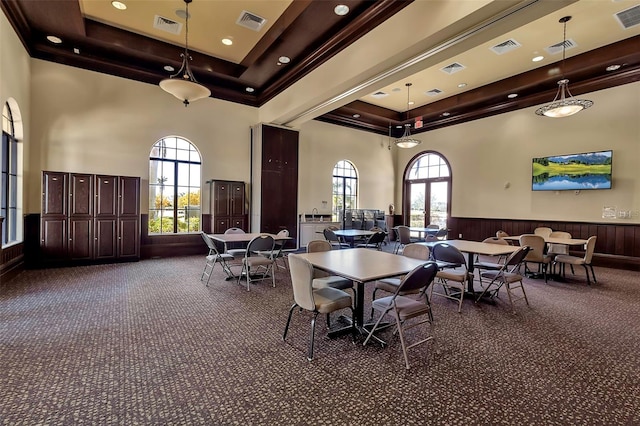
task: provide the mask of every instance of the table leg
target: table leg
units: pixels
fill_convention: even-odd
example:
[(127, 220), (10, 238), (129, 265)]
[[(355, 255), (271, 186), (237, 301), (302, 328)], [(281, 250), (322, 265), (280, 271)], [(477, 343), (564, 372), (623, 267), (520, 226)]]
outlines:
[(474, 257), (475, 257), (474, 253), (468, 253), (468, 257), (467, 268), (469, 273), (468, 282), (468, 292), (473, 294), (475, 293), (474, 288), (473, 282), (474, 280)]

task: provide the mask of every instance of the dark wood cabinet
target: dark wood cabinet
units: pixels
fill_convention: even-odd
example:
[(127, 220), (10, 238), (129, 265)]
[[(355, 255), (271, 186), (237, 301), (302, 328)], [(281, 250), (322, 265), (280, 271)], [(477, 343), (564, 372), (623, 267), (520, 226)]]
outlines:
[[(253, 160), (259, 162), (260, 170), (260, 186), (256, 190), (260, 197), (260, 232), (277, 233), (286, 228), (292, 237), (296, 238), (298, 225), (297, 208), (298, 178), (298, 141), (299, 135), (297, 131), (273, 126), (261, 125), (260, 136), (261, 146), (257, 152), (261, 152), (260, 156)], [(289, 243), (289, 247), (295, 246), (295, 240)]]
[(41, 246), (42, 260), (45, 264), (74, 261), (101, 261), (138, 260), (140, 250), (140, 179), (136, 177), (129, 177), (44, 171), (43, 178), (41, 228)]
[(240, 228), (247, 231), (245, 186), (244, 182), (236, 181), (229, 181), (213, 180), (209, 182), (211, 185), (211, 228), (214, 233), (224, 233), (225, 230), (232, 227)]

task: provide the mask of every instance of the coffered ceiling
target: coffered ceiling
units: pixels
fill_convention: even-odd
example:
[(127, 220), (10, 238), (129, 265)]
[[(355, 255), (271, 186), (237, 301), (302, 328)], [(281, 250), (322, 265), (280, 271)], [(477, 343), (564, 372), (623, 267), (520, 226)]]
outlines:
[[(378, 76), (350, 82), (359, 97), (354, 99), (334, 93), (330, 112), (322, 111), (312, 118), (382, 134), (420, 116), (425, 124), (418, 132), (552, 101), (560, 76), (568, 77), (573, 95), (640, 80), (640, 3), (636, 0), (538, 0), (492, 2), (495, 15), (474, 20), (448, 17), (442, 12), (445, 4), (469, 5), (461, 0), (372, 1), (294, 0), (194, 0), (189, 5), (188, 38), (192, 69), (198, 81), (210, 88), (212, 97), (254, 106), (263, 106), (309, 73), (322, 72), (322, 65), (359, 40), (375, 59), (378, 46), (382, 52), (386, 38), (377, 34), (375, 43), (364, 41), (397, 14), (419, 14), (426, 24), (434, 27), (431, 44), (418, 54), (387, 59)], [(1, 7), (32, 57), (154, 84), (172, 74), (166, 67), (179, 68), (185, 37), (185, 3), (179, 0), (121, 0), (127, 9), (116, 9), (109, 0), (2, 0)], [(558, 20), (564, 16), (572, 16), (566, 27), (565, 61), (562, 61), (563, 27)], [(411, 28), (396, 28), (391, 31), (405, 33), (406, 46), (422, 41), (413, 39)], [(336, 6), (345, 5), (350, 11), (344, 15), (336, 14)], [(618, 70), (606, 71), (609, 65), (619, 65)], [(47, 36), (57, 37), (60, 43), (52, 43)], [(438, 22), (452, 22), (438, 29)], [(397, 32), (389, 41), (398, 43)], [(536, 56), (544, 57), (538, 63), (531, 60)], [(223, 44), (222, 39), (231, 40), (231, 45)], [(341, 75), (335, 75), (337, 88)], [(400, 53), (405, 46), (397, 46)]]

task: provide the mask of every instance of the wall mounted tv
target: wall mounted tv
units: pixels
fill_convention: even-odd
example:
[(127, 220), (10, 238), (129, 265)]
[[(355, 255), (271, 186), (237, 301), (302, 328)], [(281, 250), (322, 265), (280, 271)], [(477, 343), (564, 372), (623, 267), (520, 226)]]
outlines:
[(532, 167), (532, 191), (538, 191), (551, 190), (549, 191), (571, 190), (612, 189), (612, 150), (594, 152), (533, 158)]

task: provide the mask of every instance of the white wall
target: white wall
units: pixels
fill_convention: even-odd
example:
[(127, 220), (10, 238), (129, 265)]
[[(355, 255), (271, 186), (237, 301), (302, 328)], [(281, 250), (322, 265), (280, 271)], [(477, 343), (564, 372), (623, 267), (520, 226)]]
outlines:
[[(315, 121), (309, 121), (302, 126), (300, 132), (299, 189), (299, 213), (309, 212), (316, 207), (320, 213), (331, 213), (332, 204), (332, 175), (335, 164), (341, 160), (348, 160), (353, 163), (358, 173), (359, 183), (359, 208), (378, 209), (387, 211), (394, 198), (394, 178), (395, 174), (393, 156), (393, 152), (389, 150), (387, 137)], [(327, 201), (326, 206), (321, 201)]]
[[(521, 110), (417, 135), (423, 142), (417, 149), (399, 151), (396, 184), (397, 207), (401, 205), (399, 201), (402, 175), (410, 158), (421, 150), (435, 150), (445, 156), (451, 164), (453, 186), (452, 215), (460, 217), (485, 218), (502, 218), (599, 222), (640, 223), (640, 102), (640, 82), (579, 96), (596, 102), (591, 108), (569, 118), (555, 119), (534, 115), (535, 107)], [(531, 162), (533, 157), (575, 153), (613, 149), (613, 189), (588, 191), (531, 192)], [(602, 220), (602, 206), (611, 206), (635, 212), (633, 219)]]
[(85, 172), (137, 176), (142, 177), (142, 211), (147, 212), (149, 164), (148, 160), (151, 147), (161, 137), (175, 135), (188, 139), (198, 148), (202, 156), (203, 213), (208, 213), (208, 188), (203, 183), (211, 178), (248, 181), (250, 165), (250, 126), (257, 120), (257, 109), (211, 98), (200, 100), (186, 107), (178, 100), (156, 86), (33, 59), (32, 68), (32, 88), (34, 100), (32, 111), (32, 132), (35, 151), (31, 158), (29, 212), (40, 211), (39, 198), (40, 174), (42, 170)]

